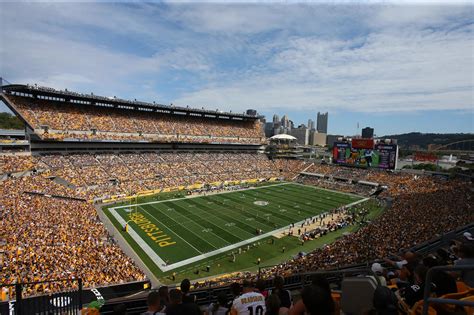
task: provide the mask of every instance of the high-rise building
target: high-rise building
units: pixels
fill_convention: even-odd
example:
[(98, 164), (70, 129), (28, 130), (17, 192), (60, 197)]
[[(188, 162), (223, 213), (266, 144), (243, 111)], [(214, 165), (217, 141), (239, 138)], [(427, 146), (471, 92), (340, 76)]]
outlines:
[(320, 133), (315, 130), (311, 130), (310, 132), (309, 139), (309, 144), (312, 145), (316, 146), (316, 145), (320, 146), (324, 146), (326, 145), (327, 135), (324, 133)]
[(362, 129), (362, 138), (366, 138), (369, 139), (373, 138), (374, 134), (374, 128), (366, 127)]
[(273, 117), (273, 123), (276, 124), (274, 123), (279, 123), (280, 121), (280, 119), (278, 115), (276, 114), (274, 114)]
[(273, 136), (274, 134), (274, 123), (272, 122), (268, 122), (264, 124), (264, 132), (266, 137), (268, 138)]
[(308, 145), (309, 143), (309, 131), (304, 124), (303, 124), (298, 127), (299, 128), (291, 129), (290, 135), (295, 136), (293, 137), (297, 138), (296, 142), (301, 145)]
[(318, 112), (317, 117), (317, 131), (320, 133), (326, 133), (327, 135), (328, 119), (328, 112), (324, 113), (322, 113)]
[(281, 119), (281, 121), (282, 127), (287, 128), (291, 127), (290, 126), (289, 119), (287, 115), (285, 114)]
[(308, 129), (313, 130), (315, 129), (315, 122), (311, 119), (309, 119), (308, 122)]

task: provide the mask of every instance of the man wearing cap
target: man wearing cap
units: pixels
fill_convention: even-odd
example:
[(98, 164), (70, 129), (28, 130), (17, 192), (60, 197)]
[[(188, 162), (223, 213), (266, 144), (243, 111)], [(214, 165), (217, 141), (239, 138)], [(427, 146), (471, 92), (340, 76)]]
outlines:
[(468, 241), (474, 241), (474, 239), (471, 233), (469, 232), (464, 232), (463, 234), (464, 238)]
[(402, 255), (401, 260), (397, 261), (393, 261), (389, 259), (384, 259), (385, 262), (399, 269), (397, 273), (400, 280), (405, 282), (409, 282), (414, 283), (414, 270), (419, 263), (420, 262), (417, 254), (409, 251), (408, 251)]
[(381, 286), (386, 286), (387, 284), (386, 280), (384, 276), (384, 269), (381, 265), (380, 263), (373, 263), (371, 267), (371, 269), (374, 274), (378, 279), (378, 282), (379, 280)]
[(229, 315), (264, 315), (266, 311), (265, 298), (261, 293), (255, 292), (254, 286), (250, 280), (244, 280), (243, 285), (243, 294), (238, 297), (233, 301), (231, 309)]

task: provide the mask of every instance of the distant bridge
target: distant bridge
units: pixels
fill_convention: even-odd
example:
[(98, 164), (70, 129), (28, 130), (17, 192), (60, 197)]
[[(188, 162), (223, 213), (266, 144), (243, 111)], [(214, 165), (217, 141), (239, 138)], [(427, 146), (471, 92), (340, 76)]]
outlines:
[(474, 153), (474, 139), (467, 139), (469, 140), (464, 140), (458, 141), (443, 145), (434, 149), (434, 150), (431, 151), (442, 152), (459, 152), (457, 153), (463, 152), (470, 153)]

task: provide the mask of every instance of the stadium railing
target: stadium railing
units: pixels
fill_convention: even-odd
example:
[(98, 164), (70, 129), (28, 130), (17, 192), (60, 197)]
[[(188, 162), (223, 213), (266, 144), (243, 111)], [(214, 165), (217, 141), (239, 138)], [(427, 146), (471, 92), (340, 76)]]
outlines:
[[(336, 271), (355, 270), (362, 270), (367, 269), (370, 264), (368, 263), (370, 262), (365, 262), (367, 263), (354, 264), (338, 267), (332, 269), (324, 270), (326, 272)], [(272, 271), (270, 270), (274, 268), (275, 268), (281, 265), (282, 264), (274, 264), (276, 265), (272, 265), (262, 266), (258, 268), (257, 278), (260, 278), (266, 272)], [(315, 271), (307, 271), (310, 272), (315, 272), (318, 270), (313, 270)]]
[[(0, 284), (0, 288), (2, 295), (9, 295), (6, 301), (0, 301), (0, 314), (13, 314), (17, 315), (30, 314), (44, 314), (61, 313), (74, 314), (82, 308), (83, 302), (82, 298), (83, 288), (83, 284), (82, 279), (60, 279), (56, 280), (20, 283), (12, 284)], [(37, 289), (44, 286), (54, 286), (56, 285), (67, 286), (71, 290), (60, 292), (34, 296), (35, 297), (23, 297), (23, 292), (32, 289)], [(5, 296), (1, 297), (5, 300)]]
[[(426, 284), (424, 290), (423, 306), (423, 310), (422, 315), (427, 315), (429, 308), (429, 304), (447, 304), (464, 307), (465, 306), (474, 307), (474, 301), (466, 301), (455, 299), (443, 298), (439, 298), (431, 297), (431, 292), (432, 286)], [(431, 283), (434, 275), (436, 271), (474, 271), (474, 263), (473, 265), (455, 266), (438, 266), (430, 268), (427, 273), (425, 283)]]
[(474, 223), (471, 223), (452, 231), (446, 233), (438, 237), (434, 238), (430, 240), (417, 245), (409, 249), (409, 251), (418, 253), (422, 255), (428, 253), (435, 251), (437, 249), (449, 244), (453, 240), (458, 238), (462, 238), (463, 232), (469, 232), (474, 233)]

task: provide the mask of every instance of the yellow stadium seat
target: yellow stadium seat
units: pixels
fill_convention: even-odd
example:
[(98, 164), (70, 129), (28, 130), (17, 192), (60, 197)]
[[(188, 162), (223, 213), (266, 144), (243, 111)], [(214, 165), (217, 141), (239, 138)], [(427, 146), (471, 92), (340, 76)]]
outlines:
[[(412, 308), (411, 307), (409, 315), (421, 315), (423, 311), (423, 304), (424, 306), (423, 300), (419, 300), (421, 301), (416, 302)], [(433, 307), (429, 306), (428, 311), (428, 315), (437, 315), (437, 312)]]
[(457, 288), (457, 292), (459, 293), (467, 291), (471, 288), (462, 281), (458, 281), (456, 282)]
[[(440, 297), (442, 299), (453, 299), (457, 300), (462, 299), (468, 296), (469, 294), (469, 290), (466, 290), (466, 291), (458, 293), (454, 293), (446, 294)], [(447, 312), (453, 312), (456, 310), (456, 306), (452, 304), (435, 304), (434, 306), (438, 311)]]
[(339, 292), (331, 292), (331, 295), (335, 305), (335, 310), (334, 314), (340, 314), (341, 312), (341, 308), (340, 304), (341, 298), (341, 293)]
[[(474, 307), (470, 306), (465, 306), (464, 309), (467, 315), (474, 315)], [(461, 301), (465, 301), (474, 302), (474, 295), (471, 295), (462, 299), (461, 300)]]
[(442, 296), (441, 297), (441, 298), (448, 299), (461, 299), (468, 296), (469, 294), (469, 290), (464, 290), (466, 291), (456, 293), (452, 293), (446, 294)]

